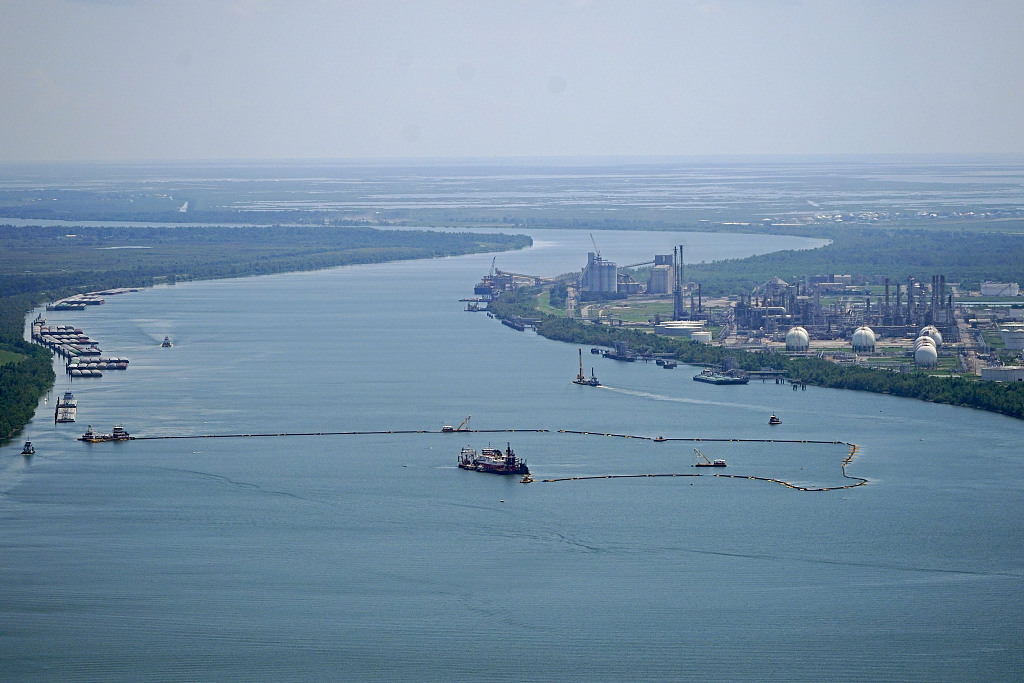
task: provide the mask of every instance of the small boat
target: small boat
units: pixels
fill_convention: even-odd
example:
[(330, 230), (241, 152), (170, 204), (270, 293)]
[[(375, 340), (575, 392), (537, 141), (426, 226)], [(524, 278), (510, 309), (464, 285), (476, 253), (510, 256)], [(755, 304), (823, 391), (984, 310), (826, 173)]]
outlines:
[(781, 419), (779, 418), (773, 413), (770, 417), (768, 421), (769, 426), (770, 425), (777, 425), (782, 423)]
[(31, 442), (32, 441), (26, 441), (22, 450), (21, 455), (26, 456), (30, 456), (34, 454), (35, 450)]
[(727, 467), (725, 460), (721, 459), (710, 460), (696, 448), (694, 450), (698, 458), (697, 462), (693, 465), (696, 467)]
[(168, 348), (173, 346), (172, 342), (171, 341), (168, 336), (165, 336), (165, 337), (162, 343), (161, 342), (161, 347)]
[(677, 367), (677, 362), (675, 361), (664, 361), (662, 365), (663, 369), (673, 369)]
[(652, 440), (655, 442), (666, 442), (666, 437), (662, 436), (659, 435)]

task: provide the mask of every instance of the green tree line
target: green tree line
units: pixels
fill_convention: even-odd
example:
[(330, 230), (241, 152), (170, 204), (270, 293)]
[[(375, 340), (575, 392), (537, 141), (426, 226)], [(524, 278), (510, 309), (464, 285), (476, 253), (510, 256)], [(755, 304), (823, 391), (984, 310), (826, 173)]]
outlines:
[(611, 347), (618, 341), (626, 342), (636, 352), (668, 353), (681, 362), (700, 365), (720, 364), (728, 357), (732, 357), (739, 367), (748, 370), (772, 369), (784, 372), (791, 380), (821, 387), (866, 391), (985, 410), (1024, 420), (1024, 382), (1007, 383), (974, 381), (956, 377), (946, 378), (933, 376), (920, 372), (900, 373), (884, 370), (837, 364), (820, 358), (793, 358), (781, 353), (750, 352), (697, 343), (690, 340), (652, 334), (634, 329), (590, 324), (562, 317), (544, 314), (534, 306), (540, 290), (523, 288), (502, 295), (490, 303), (489, 310), (499, 318), (522, 317), (540, 319), (536, 332), (547, 338), (582, 345)]

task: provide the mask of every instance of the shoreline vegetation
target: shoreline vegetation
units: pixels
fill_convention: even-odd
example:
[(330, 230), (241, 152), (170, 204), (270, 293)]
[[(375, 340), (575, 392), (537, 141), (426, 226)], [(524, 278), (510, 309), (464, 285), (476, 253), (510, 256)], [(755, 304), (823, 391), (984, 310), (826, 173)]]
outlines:
[[(49, 351), (24, 340), (25, 315), (38, 304), (84, 292), (120, 287), (143, 287), (186, 280), (237, 277), (318, 269), (349, 265), (521, 249), (533, 244), (527, 235), (471, 233), (474, 227), (601, 229), (663, 230), (670, 226), (639, 221), (582, 221), (541, 223), (508, 218), (460, 226), (465, 232), (357, 226), (105, 227), (29, 227), (0, 225), (0, 352), (0, 408), (0, 441), (13, 437), (31, 418), (39, 399), (55, 382)], [(708, 296), (745, 292), (775, 276), (786, 278), (802, 273), (883, 273), (895, 279), (941, 272), (966, 285), (993, 278), (1008, 281), (1024, 281), (1024, 235), (983, 221), (954, 230), (844, 225), (734, 227), (727, 231), (829, 238), (830, 244), (813, 250), (783, 251), (748, 258), (686, 265), (688, 278), (701, 282)], [(791, 359), (783, 355), (733, 351), (604, 326), (586, 325), (538, 310), (535, 291), (517, 290), (492, 303), (491, 309), (499, 317), (540, 318), (539, 333), (551, 339), (589, 345), (612, 345), (616, 340), (675, 354), (682, 363), (715, 364), (732, 355), (744, 369), (771, 367), (786, 371), (790, 379), (818, 386), (869, 391), (987, 410), (1024, 420), (1024, 386), (839, 366), (821, 359)], [(672, 225), (680, 231), (721, 232), (706, 225)]]
[(143, 287), (196, 279), (211, 279), (314, 270), (342, 266), (512, 250), (531, 246), (532, 238), (522, 235), (357, 228), (275, 226), (178, 228), (18, 227), (0, 224), (0, 443), (14, 437), (32, 417), (40, 399), (56, 381), (49, 349), (24, 340), (25, 316), (38, 305), (80, 293), (116, 288)]
[(886, 370), (841, 365), (819, 358), (792, 358), (783, 353), (752, 352), (704, 344), (676, 337), (667, 337), (633, 329), (591, 324), (542, 312), (535, 304), (543, 288), (521, 288), (501, 295), (490, 303), (488, 310), (499, 319), (525, 318), (535, 320), (537, 333), (546, 338), (580, 345), (614, 347), (617, 342), (626, 342), (635, 352), (668, 353), (679, 362), (696, 365), (720, 365), (730, 356), (738, 367), (748, 371), (770, 369), (783, 372), (792, 381), (827, 388), (859, 390), (995, 412), (1018, 419), (1024, 419), (1024, 383), (977, 382), (955, 377), (934, 377), (921, 372), (897, 373)]

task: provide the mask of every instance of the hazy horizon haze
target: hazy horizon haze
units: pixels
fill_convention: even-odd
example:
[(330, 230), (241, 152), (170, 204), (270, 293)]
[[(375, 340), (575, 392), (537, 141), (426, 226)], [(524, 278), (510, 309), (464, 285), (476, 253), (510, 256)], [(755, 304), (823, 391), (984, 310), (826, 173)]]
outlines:
[(1024, 78), (1024, 2), (805, 2), (785, 0), (730, 0), (628, 3), (593, 0), (542, 2), (290, 2), (249, 0), (159, 3), (124, 0), (42, 0), (0, 2), (0, 55), (6, 67), (0, 72), (0, 162), (67, 161), (464, 158), (630, 156), (905, 154), (1023, 154)]

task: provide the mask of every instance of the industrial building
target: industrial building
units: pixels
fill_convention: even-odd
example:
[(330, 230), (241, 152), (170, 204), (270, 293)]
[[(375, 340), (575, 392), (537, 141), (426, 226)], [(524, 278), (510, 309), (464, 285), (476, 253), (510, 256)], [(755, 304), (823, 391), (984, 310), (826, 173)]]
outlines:
[(982, 368), (981, 377), (983, 380), (1009, 382), (1015, 382), (1024, 381), (1024, 366), (999, 366), (993, 367)]
[(982, 296), (990, 296), (1013, 297), (1019, 296), (1019, 283), (1006, 283), (987, 281), (981, 284), (980, 292)]
[(581, 278), (581, 291), (611, 294), (616, 294), (618, 290), (618, 269), (615, 263), (601, 258), (599, 254), (589, 251), (587, 265), (583, 270)]

